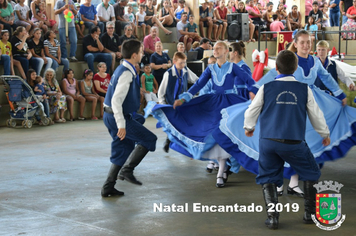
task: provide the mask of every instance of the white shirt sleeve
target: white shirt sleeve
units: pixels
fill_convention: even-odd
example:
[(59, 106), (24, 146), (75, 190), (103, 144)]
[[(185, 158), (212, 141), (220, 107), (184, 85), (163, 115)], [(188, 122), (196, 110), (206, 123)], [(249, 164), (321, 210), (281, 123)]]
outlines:
[(186, 66), (188, 73), (188, 82), (192, 83), (194, 84), (199, 78), (198, 76), (187, 67)]
[(324, 138), (325, 138), (329, 137), (330, 133), (327, 125), (325, 120), (323, 112), (320, 109), (314, 98), (313, 94), (310, 88), (308, 86), (308, 93), (307, 112), (312, 125), (316, 131), (317, 132)]
[(355, 85), (353, 81), (352, 81), (350, 77), (347, 77), (342, 69), (336, 64), (335, 63), (336, 67), (337, 75), (338, 77), (341, 81), (342, 82), (347, 85), (348, 88), (350, 85), (351, 84)]
[(159, 104), (167, 104), (165, 98), (166, 91), (168, 83), (169, 77), (169, 73), (167, 72), (165, 72), (163, 76), (163, 78), (160, 86), (159, 87), (157, 95), (158, 93), (158, 100)]
[(112, 17), (116, 18), (115, 17), (114, 9), (112, 5), (109, 6), (110, 10), (110, 21)]
[(120, 128), (125, 128), (125, 121), (123, 113), (123, 108), (122, 106), (130, 87), (130, 83), (132, 83), (132, 74), (130, 71), (126, 71), (121, 74), (121, 75), (116, 86), (115, 91), (111, 100), (112, 108), (117, 126), (120, 130)]
[(264, 104), (264, 85), (262, 85), (260, 89), (258, 91), (255, 97), (248, 108), (245, 112), (244, 117), (245, 117), (244, 122), (244, 127), (242, 127), (246, 130), (252, 130), (254, 129), (261, 111)]

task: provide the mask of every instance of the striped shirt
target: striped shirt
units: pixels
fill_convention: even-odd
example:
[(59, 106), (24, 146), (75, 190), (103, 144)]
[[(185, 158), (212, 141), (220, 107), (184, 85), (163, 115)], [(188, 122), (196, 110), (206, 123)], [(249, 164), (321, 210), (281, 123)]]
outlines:
[(60, 46), (60, 44), (58, 40), (56, 39), (54, 39), (55, 45), (54, 47), (49, 40), (45, 40), (44, 43), (44, 47), (48, 47), (49, 51), (50, 54), (55, 57), (58, 58), (58, 49)]

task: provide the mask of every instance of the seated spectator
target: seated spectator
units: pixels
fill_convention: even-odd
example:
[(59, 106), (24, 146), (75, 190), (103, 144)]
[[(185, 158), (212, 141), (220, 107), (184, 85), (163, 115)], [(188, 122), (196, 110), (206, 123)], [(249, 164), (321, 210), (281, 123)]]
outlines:
[(130, 39), (136, 39), (135, 35), (134, 37), (133, 34), (133, 30), (131, 25), (126, 25), (124, 29), (124, 35), (120, 37), (119, 38), (119, 47), (121, 51), (121, 46), (124, 41)]
[[(249, 13), (249, 17), (252, 21), (252, 22), (255, 26), (255, 35), (257, 39), (258, 37), (258, 29), (260, 29), (260, 31), (265, 31), (267, 28), (266, 23), (260, 18), (264, 17), (262, 15), (256, 6), (254, 6), (254, 4), (253, 0), (246, 0), (246, 4), (248, 4), (246, 7), (247, 12)], [(264, 40), (266, 36), (265, 33), (264, 35), (263, 33), (262, 40)]]
[[(92, 28), (89, 35), (85, 36), (83, 39), (83, 48), (84, 60), (87, 62), (89, 67), (91, 71), (94, 71), (94, 61), (100, 62), (104, 62), (108, 65), (111, 65), (112, 61), (112, 57), (111, 54), (103, 52), (105, 48), (104, 47), (100, 41), (99, 36), (101, 32), (99, 27), (95, 26), (97, 27)], [(107, 68), (107, 73), (109, 72), (109, 68)]]
[(70, 115), (70, 121), (74, 121), (74, 115), (73, 111), (74, 101), (78, 101), (79, 103), (79, 114), (78, 119), (81, 120), (85, 120), (84, 116), (83, 116), (85, 105), (86, 100), (80, 93), (79, 85), (74, 77), (74, 71), (71, 69), (69, 69), (64, 72), (64, 77), (62, 81), (62, 88), (63, 94), (65, 94), (66, 95), (67, 103)]
[[(189, 21), (186, 25), (185, 27), (185, 31), (191, 33), (196, 33), (198, 36), (198, 31), (197, 29), (198, 27), (196, 23), (194, 23), (194, 16), (192, 15), (189, 16)], [(200, 41), (201, 39), (201, 37), (199, 36), (194, 38), (194, 41)]]
[(267, 4), (267, 8), (265, 12), (264, 14), (263, 12), (263, 19), (266, 23), (267, 27), (267, 30), (270, 31), (270, 25), (273, 21), (273, 17), (272, 17), (275, 13), (273, 11), (273, 4), (274, 3), (270, 2), (268, 3)]
[(178, 42), (177, 47), (177, 51), (182, 53), (186, 54), (185, 51), (185, 47), (183, 42)]
[(197, 41), (195, 41), (192, 45), (190, 51), (194, 51), (199, 47), (200, 43)]
[(171, 34), (172, 32), (164, 27), (161, 22), (156, 16), (157, 15), (156, 10), (153, 5), (153, 0), (147, 0), (146, 7), (146, 13), (145, 20), (145, 24), (151, 27), (155, 24), (156, 24), (156, 26), (162, 29), (165, 33), (167, 35)]
[(124, 18), (125, 12), (125, 7), (127, 4), (127, 0), (118, 0), (118, 2), (113, 5), (116, 19), (115, 24), (116, 34), (120, 36), (121, 36), (121, 29), (130, 23)]
[(32, 56), (32, 59), (42, 59), (44, 64), (46, 65), (44, 69), (44, 71), (48, 70), (53, 64), (53, 60), (48, 55), (46, 58), (44, 43), (42, 39), (42, 30), (39, 28), (35, 28), (33, 36), (27, 41), (28, 47), (31, 52)]
[(298, 10), (298, 7), (295, 5), (292, 6), (292, 10), (288, 15), (288, 21), (290, 24), (291, 28), (290, 30), (294, 31), (296, 29), (300, 29), (302, 28), (301, 23), (301, 14)]
[(346, 15), (348, 18), (348, 20), (342, 26), (341, 30), (346, 31), (352, 31), (347, 33), (342, 33), (342, 37), (345, 39), (351, 39), (355, 40), (356, 22), (356, 1), (354, 0), (353, 2), (353, 6), (349, 7), (346, 13)]
[(145, 37), (143, 41), (144, 47), (144, 52), (147, 53), (150, 57), (155, 51), (155, 46), (156, 42), (160, 41), (160, 38), (156, 35), (158, 35), (158, 28), (154, 26), (155, 27), (151, 27), (150, 34)]
[(102, 32), (106, 32), (106, 23), (110, 21), (115, 21), (115, 15), (113, 6), (109, 4), (109, 0), (102, 0), (104, 1), (100, 4), (98, 4), (96, 9), (97, 13), (97, 19), (98, 21), (103, 23), (104, 27), (104, 31)]
[(218, 35), (218, 29), (222, 27), (222, 25), (220, 25), (217, 23), (217, 19), (215, 17), (215, 6), (214, 4), (215, 0), (208, 0), (208, 17), (212, 17), (211, 18), (213, 22), (213, 36), (212, 34), (213, 40), (211, 41), (217, 41)]
[(95, 111), (97, 103), (99, 102), (100, 104), (100, 117), (98, 118), (102, 119), (103, 117), (103, 107), (104, 97), (99, 96), (95, 91), (93, 83), (93, 71), (86, 69), (83, 74), (83, 79), (80, 84), (80, 89), (83, 96), (85, 97), (86, 101), (92, 102), (92, 120), (98, 120), (98, 119), (95, 115)]
[(322, 8), (323, 16), (322, 23), (322, 27), (328, 27), (330, 26), (329, 21), (329, 17), (328, 13), (329, 9), (328, 10), (328, 6), (325, 2), (323, 9)]
[(179, 0), (178, 2), (178, 6), (174, 13), (175, 17), (175, 21), (178, 22), (181, 20), (182, 14), (183, 12), (187, 13), (188, 17), (191, 13), (189, 7), (185, 5), (185, 0)]
[(50, 114), (54, 114), (54, 122), (58, 123), (62, 123), (66, 122), (66, 118), (65, 120), (64, 115), (65, 110), (67, 110), (67, 99), (65, 95), (63, 95), (57, 80), (56, 78), (56, 74), (54, 70), (50, 68), (50, 69), (46, 70), (44, 74), (46, 89), (47, 87), (47, 93), (49, 102), (50, 110)]
[[(279, 16), (276, 14), (274, 14), (273, 17), (273, 21), (270, 26), (270, 30), (273, 32), (279, 32), (285, 29), (284, 24), (279, 20)], [(272, 40), (276, 40), (277, 38), (277, 34), (273, 34), (273, 36)]]
[(42, 0), (41, 4), (40, 2), (40, 12), (39, 10), (38, 15), (42, 20), (47, 27), (52, 29), (55, 33), (58, 33), (58, 25), (56, 21), (52, 19), (49, 19), (49, 18), (46, 12), (46, 4), (45, 0)]
[(138, 12), (139, 8), (139, 3), (138, 5), (137, 0), (129, 0), (128, 4), (127, 5), (131, 7), (132, 7), (132, 12), (135, 16), (137, 12)]
[(70, 47), (70, 49), (69, 58), (68, 58), (67, 53), (67, 47), (66, 49), (67, 41), (65, 31), (65, 29), (66, 21), (64, 17), (64, 13), (65, 9), (68, 9), (72, 11), (74, 15), (79, 14), (79, 13), (74, 5), (73, 1), (72, 0), (68, 0), (68, 5), (65, 5), (65, 1), (63, 0), (57, 0), (55, 6), (54, 10), (55, 8), (54, 14), (58, 15), (59, 23), (58, 29), (59, 29), (59, 37), (60, 44), (61, 54), (63, 58), (67, 58), (69, 59), (69, 61), (74, 62), (78, 61), (75, 56), (76, 56), (77, 44), (77, 36), (76, 29), (74, 23), (74, 21), (68, 22), (68, 36)]
[[(122, 58), (120, 50), (120, 40), (118, 35), (114, 33), (115, 29), (115, 23), (114, 21), (110, 21), (106, 23), (107, 32), (102, 35), (100, 39), (101, 42), (104, 48), (104, 53), (109, 53), (112, 57), (112, 64), (108, 66), (111, 66), (111, 71), (115, 71), (115, 67), (116, 59), (120, 59)], [(105, 67), (106, 69), (106, 64)]]
[(143, 39), (146, 35), (146, 27), (149, 32), (151, 26), (146, 26), (145, 21), (146, 11), (145, 13), (146, 7), (145, 5), (140, 5), (139, 10), (136, 14), (136, 32), (138, 32), (138, 29), (139, 27), (142, 28), (143, 35)]
[(41, 0), (35, 0), (31, 2), (31, 9), (32, 17), (31, 19), (34, 24), (38, 27), (43, 30), (44, 33), (47, 32), (48, 28), (44, 21), (43, 22), (42, 15), (40, 15), (40, 10)]
[[(319, 9), (318, 2), (316, 1), (314, 1), (312, 7), (313, 5), (313, 9), (309, 12), (309, 18), (310, 16), (314, 18), (314, 21), (317, 26), (318, 26), (318, 30), (322, 29), (321, 28), (321, 23), (323, 16), (322, 10), (321, 12)], [(308, 20), (309, 22), (309, 19)]]
[(82, 22), (81, 14), (79, 12), (80, 8), (80, 4), (79, 3), (75, 3), (75, 7), (77, 8), (77, 14), (76, 14), (74, 19), (75, 25), (76, 31), (77, 29), (78, 37), (80, 38), (84, 38), (84, 32), (85, 26), (83, 20)]
[(177, 23), (177, 28), (176, 26), (177, 32), (177, 38), (179, 42), (183, 42), (185, 45), (186, 50), (189, 51), (193, 42), (196, 41), (200, 41), (200, 35), (199, 37), (198, 33), (192, 32), (188, 32), (185, 30), (187, 23), (187, 13), (184, 12), (182, 15), (181, 19), (182, 20)]
[(0, 0), (0, 25), (1, 23), (3, 28), (0, 30), (4, 29), (8, 30), (11, 38), (11, 29), (15, 30), (17, 26), (16, 25), (14, 22), (15, 18), (14, 19), (14, 14), (12, 6), (5, 0)]
[(131, 26), (133, 30), (133, 33), (137, 39), (136, 25), (135, 20), (135, 15), (131, 12), (133, 12), (133, 10), (131, 6), (130, 5), (127, 9), (127, 13), (124, 15), (124, 19), (126, 19)]
[(19, 3), (15, 5), (14, 12), (15, 10), (15, 22), (14, 20), (15, 25), (20, 26), (24, 26), (28, 33), (29, 31), (31, 36), (32, 28), (33, 30), (35, 26), (34, 24), (30, 19), (29, 17), (30, 9), (27, 5), (24, 4), (25, 0), (19, 0)]
[(105, 97), (107, 92), (107, 91), (111, 78), (109, 73), (106, 73), (107, 66), (106, 65), (104, 62), (101, 62), (97, 64), (98, 69), (98, 73), (95, 74), (93, 78), (95, 92), (102, 97)]
[(52, 59), (52, 70), (53, 68), (56, 72), (59, 66), (59, 65), (63, 65), (63, 72), (68, 69), (69, 69), (69, 60), (66, 58), (62, 57), (60, 48), (60, 44), (58, 40), (56, 39), (56, 35), (52, 30), (48, 30), (44, 37), (45, 41), (44, 42), (45, 54)]
[(153, 101), (158, 103), (157, 93), (158, 89), (158, 84), (155, 78), (151, 73), (151, 68), (149, 64), (145, 64), (143, 70), (145, 71), (144, 72), (141, 77), (141, 84), (146, 102)]
[(156, 80), (158, 84), (159, 85), (160, 85), (162, 81), (163, 75), (172, 65), (170, 57), (165, 53), (163, 51), (163, 47), (162, 42), (158, 41), (155, 44), (155, 52), (151, 55), (150, 60), (150, 65), (153, 70), (153, 73), (152, 73)]
[(97, 12), (94, 6), (94, 5), (91, 4), (91, 0), (85, 0), (84, 4), (81, 5), (79, 11), (81, 15), (82, 21), (84, 21), (84, 23), (85, 27), (89, 28), (89, 30), (93, 29), (94, 27), (98, 27), (100, 28), (100, 32), (104, 32), (104, 23), (102, 22), (98, 22), (97, 19)]
[[(253, 37), (255, 29), (255, 25), (253, 23), (251, 19), (249, 19), (249, 42), (255, 42), (255, 39)], [(246, 9), (245, 8), (245, 4), (241, 1), (240, 1), (237, 6), (239, 7), (236, 9), (236, 13), (248, 13)]]
[(174, 12), (177, 8), (178, 6), (178, 0), (170, 0), (170, 4), (173, 9)]
[(208, 28), (207, 34), (207, 38), (210, 40), (212, 40), (211, 36), (213, 28), (213, 20), (211, 16), (209, 16), (209, 11), (208, 4), (207, 2), (203, 2), (201, 6), (199, 8), (199, 24), (200, 36), (204, 38), (205, 36), (205, 34), (204, 27)]
[[(7, 30), (3, 30), (1, 33), (0, 48), (0, 64), (3, 65), (4, 69), (4, 75), (16, 75), (14, 74), (13, 63), (13, 58), (11, 53), (11, 49), (12, 47), (10, 42), (8, 42), (9, 37), (9, 33)], [(21, 64), (17, 61), (16, 61), (19, 65), (21, 69), (21, 71), (20, 72), (23, 79), (26, 79), (26, 75), (25, 77), (24, 74)]]
[(210, 42), (210, 40), (206, 38), (204, 38), (200, 40), (200, 46), (196, 49), (194, 50), (198, 52), (197, 59), (197, 60), (201, 60), (202, 59), (204, 54), (204, 50), (209, 50)]
[[(313, 17), (311, 15), (308, 19), (308, 23), (306, 24), (304, 29), (310, 31), (311, 37), (311, 44), (313, 49), (314, 42), (317, 38), (317, 36), (316, 32), (318, 29), (318, 27), (316, 23), (315, 25), (315, 21)], [(312, 53), (313, 53), (313, 51), (309, 52)]]
[(168, 27), (176, 27), (176, 22), (174, 18), (174, 11), (170, 4), (169, 0), (163, 0), (163, 6), (160, 11), (159, 14), (159, 19), (161, 22), (163, 26)]
[(275, 14), (277, 14), (280, 21), (284, 24), (285, 28), (288, 28), (286, 29), (290, 30), (290, 25), (288, 21), (288, 15), (286, 11), (283, 3), (279, 3), (278, 5), (278, 9), (276, 10)]

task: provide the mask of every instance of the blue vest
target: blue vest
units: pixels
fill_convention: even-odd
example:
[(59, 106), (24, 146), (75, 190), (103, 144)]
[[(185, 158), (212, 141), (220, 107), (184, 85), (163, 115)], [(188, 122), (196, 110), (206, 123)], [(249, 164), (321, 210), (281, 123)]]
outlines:
[[(328, 61), (325, 62), (329, 64), (325, 67), (325, 65), (323, 65), (325, 69), (329, 72), (336, 82), (338, 83), (338, 77), (336, 67), (336, 62), (332, 61), (329, 59), (327, 58)], [(319, 77), (317, 77), (314, 84), (322, 90), (327, 90), (331, 92), (323, 83)], [(328, 63), (329, 61), (330, 60), (330, 64)]]
[(306, 118), (306, 107), (308, 96), (308, 85), (297, 81), (273, 81), (264, 85), (264, 103), (260, 117), (260, 138), (288, 139), (291, 140), (305, 140)]
[[(173, 105), (175, 100), (178, 99), (180, 94), (187, 91), (187, 86), (188, 82), (187, 78), (188, 76), (188, 72), (184, 73), (182, 77), (182, 82), (181, 86), (179, 90), (181, 91), (176, 94), (175, 93), (175, 89), (178, 78), (177, 76), (173, 76), (172, 72), (174, 68), (174, 66), (167, 70), (168, 76), (168, 81), (165, 95), (165, 99), (167, 103), (168, 104)], [(183, 73), (183, 70), (180, 72)]]
[(136, 78), (128, 68), (123, 65), (120, 65), (115, 71), (112, 76), (110, 82), (105, 99), (104, 103), (108, 106), (112, 107), (111, 101), (117, 85), (118, 81), (123, 73), (124, 72), (129, 70), (132, 75), (132, 81), (129, 88), (127, 95), (124, 101), (122, 106), (123, 108), (123, 114), (126, 115), (135, 112), (139, 109), (140, 105), (140, 85), (136, 82)]

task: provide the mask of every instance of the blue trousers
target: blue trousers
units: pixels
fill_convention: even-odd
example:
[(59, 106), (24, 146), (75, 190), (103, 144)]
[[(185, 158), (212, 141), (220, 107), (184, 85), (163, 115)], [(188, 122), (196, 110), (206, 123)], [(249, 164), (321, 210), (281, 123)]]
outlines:
[[(85, 27), (85, 28), (89, 28), (89, 31), (96, 26), (95, 25), (94, 23), (85, 21), (84, 23)], [(100, 33), (101, 36), (104, 32), (104, 23), (99, 21), (98, 22), (97, 26), (100, 28), (101, 31), (101, 35)]]
[(4, 66), (4, 75), (11, 75), (11, 69), (10, 71), (11, 63), (11, 59), (9, 55), (2, 54), (1, 57), (0, 64)]
[(283, 185), (283, 176), (284, 162), (289, 163), (291, 167), (295, 170), (298, 175), (300, 180), (304, 181), (308, 180), (313, 181), (317, 181), (321, 175), (319, 167), (316, 162), (313, 155), (305, 141), (303, 141), (299, 144), (286, 144), (274, 141), (267, 139), (260, 139), (259, 142), (260, 155), (259, 158), (259, 173), (256, 179), (256, 183), (262, 185), (266, 183), (274, 183), (278, 186)]
[(105, 62), (107, 66), (106, 74), (107, 72), (108, 74), (111, 67), (112, 59), (112, 58), (111, 54), (107, 53), (87, 53), (84, 55), (84, 59), (88, 64), (88, 66), (90, 70), (95, 71), (94, 68), (94, 61), (99, 62)]
[[(68, 69), (69, 69), (69, 60), (66, 58), (61, 58), (61, 62), (60, 65), (64, 65), (63, 70), (63, 72)], [(52, 60), (52, 69), (54, 69), (56, 71), (58, 69), (59, 65), (57, 61), (56, 60)]]
[(145, 119), (141, 115), (137, 114), (134, 117), (130, 115), (125, 115), (126, 127), (126, 137), (121, 141), (119, 137), (117, 136), (118, 130), (115, 119), (113, 115), (105, 112), (103, 119), (106, 126), (113, 140), (111, 144), (111, 152), (110, 161), (114, 164), (119, 166), (123, 166), (125, 162), (135, 147), (135, 144), (139, 144), (151, 151), (155, 150), (157, 138), (156, 135), (143, 126)]
[[(68, 34), (70, 46), (70, 57), (74, 57), (76, 56), (77, 44), (77, 35), (75, 27), (69, 27), (68, 30)], [(64, 58), (68, 58), (67, 54), (66, 41), (67, 43), (65, 32), (65, 28), (60, 28), (59, 30), (60, 44), (61, 52), (61, 56)]]
[(330, 12), (330, 26), (339, 26), (340, 20), (340, 12), (335, 13), (331, 11)]

